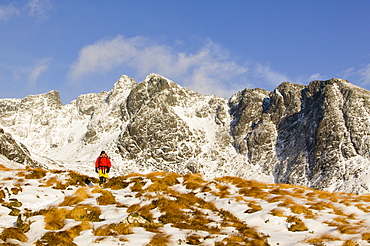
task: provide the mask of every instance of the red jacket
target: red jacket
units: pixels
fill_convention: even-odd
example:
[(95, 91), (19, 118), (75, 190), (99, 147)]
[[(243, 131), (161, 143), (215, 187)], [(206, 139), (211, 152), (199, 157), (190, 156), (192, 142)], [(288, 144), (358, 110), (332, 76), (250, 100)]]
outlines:
[(111, 167), (111, 165), (110, 158), (108, 156), (102, 157), (100, 156), (96, 159), (95, 166), (96, 167), (100, 169), (106, 169)]

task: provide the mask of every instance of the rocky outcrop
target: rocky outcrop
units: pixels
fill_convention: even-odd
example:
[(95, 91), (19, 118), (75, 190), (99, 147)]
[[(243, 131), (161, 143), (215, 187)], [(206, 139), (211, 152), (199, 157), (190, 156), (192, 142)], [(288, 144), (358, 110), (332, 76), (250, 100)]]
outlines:
[(345, 189), (346, 181), (357, 182), (360, 190), (369, 192), (369, 183), (367, 183), (367, 174), (369, 161), (370, 107), (370, 92), (339, 79), (334, 79), (326, 81), (313, 81), (307, 86), (298, 85), (284, 82), (271, 93), (260, 89), (252, 90), (247, 89), (233, 96), (229, 102), (233, 118), (232, 131), (236, 147), (241, 154), (248, 156), (250, 162), (255, 165), (261, 165), (266, 173), (273, 173), (276, 182), (304, 185), (321, 189)]
[(20, 143), (13, 139), (11, 135), (7, 133), (1, 128), (0, 129), (0, 155), (2, 155), (8, 159), (12, 161), (33, 167), (34, 167), (38, 164), (30, 157), (30, 154), (26, 147), (21, 143)]
[[(268, 182), (276, 182), (302, 185), (325, 190), (364, 193), (370, 191), (370, 92), (341, 79), (333, 79), (326, 81), (313, 81), (307, 86), (284, 82), (272, 92), (261, 89), (246, 89), (235, 94), (228, 100), (214, 96), (205, 96), (185, 88), (157, 74), (150, 74), (140, 84), (127, 76), (122, 76), (114, 85), (112, 91), (82, 95), (67, 105), (62, 105), (58, 93), (54, 91), (21, 99), (0, 99), (0, 125), (5, 131), (1, 153), (10, 159), (23, 163), (32, 161), (29, 152), (43, 165), (52, 168), (74, 169), (92, 176), (94, 160), (102, 149), (108, 152), (113, 161), (112, 176), (134, 172), (167, 171), (180, 173), (199, 172), (209, 178), (228, 175)], [(14, 156), (15, 150), (22, 154)], [(14, 150), (9, 147), (14, 145)]]

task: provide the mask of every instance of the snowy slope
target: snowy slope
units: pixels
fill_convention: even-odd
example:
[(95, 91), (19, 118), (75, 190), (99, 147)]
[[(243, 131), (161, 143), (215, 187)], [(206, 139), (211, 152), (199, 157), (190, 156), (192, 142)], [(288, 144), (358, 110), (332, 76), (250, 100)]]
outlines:
[(0, 127), (4, 132), (5, 140), (0, 140), (8, 145), (12, 142), (21, 148), (0, 148), (1, 154), (9, 159), (9, 152), (23, 153), (17, 161), (25, 165), (38, 166), (48, 169), (76, 170), (86, 175), (94, 175), (94, 162), (101, 150), (105, 150), (113, 161), (112, 176), (118, 176), (135, 172), (146, 173), (164, 171), (182, 174), (198, 172), (210, 179), (227, 175), (268, 182), (295, 184), (330, 191), (342, 191), (362, 194), (370, 192), (370, 92), (355, 86), (344, 80), (313, 81), (307, 86), (285, 82), (271, 92), (261, 89), (246, 89), (235, 94), (228, 100), (214, 96), (203, 96), (157, 74), (149, 74), (140, 84), (127, 76), (122, 76), (114, 85), (112, 91), (82, 95), (67, 105), (62, 105), (58, 92), (54, 91), (39, 95), (31, 95), (21, 99), (0, 99)]
[(370, 196), (344, 193), (333, 193), (309, 189), (304, 187), (278, 184), (269, 184), (232, 177), (225, 177), (208, 180), (197, 174), (180, 175), (173, 173), (151, 173), (146, 175), (134, 174), (113, 178), (107, 183), (104, 189), (94, 185), (88, 186), (84, 183), (85, 178), (94, 179), (74, 172), (54, 171), (45, 171), (41, 169), (12, 169), (1, 166), (0, 179), (0, 243), (15, 245), (126, 245), (134, 246), (153, 245), (273, 245), (287, 246), (310, 245), (368, 245), (370, 241), (369, 226)]

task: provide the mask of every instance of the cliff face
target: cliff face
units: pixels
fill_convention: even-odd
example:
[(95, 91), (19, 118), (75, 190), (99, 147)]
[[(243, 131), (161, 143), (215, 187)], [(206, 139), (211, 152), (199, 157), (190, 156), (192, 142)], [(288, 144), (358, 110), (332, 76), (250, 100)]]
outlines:
[(235, 141), (235, 145), (241, 154), (247, 155), (251, 164), (263, 166), (264, 173), (273, 173), (276, 182), (299, 184), (321, 189), (346, 189), (346, 181), (349, 186), (356, 180), (357, 186), (361, 183), (364, 189), (368, 190), (367, 180), (369, 152), (370, 121), (369, 117), (370, 107), (370, 92), (339, 79), (333, 79), (328, 81), (313, 81), (307, 86), (283, 83), (272, 92), (260, 90), (245, 90), (233, 96), (229, 102), (233, 118), (232, 131)]
[[(298, 184), (320, 189), (347, 191), (361, 193), (370, 191), (369, 165), (370, 125), (370, 92), (339, 79), (312, 82), (307, 86), (285, 82), (271, 92), (260, 89), (246, 89), (237, 93), (227, 100), (214, 96), (204, 96), (183, 87), (159, 75), (151, 74), (142, 82), (137, 83), (131, 78), (122, 75), (111, 91), (82, 95), (67, 105), (61, 105), (58, 93), (54, 91), (21, 99), (0, 99), (0, 126), (8, 133), (6, 142), (11, 145), (18, 145), (24, 150), (24, 158), (12, 159), (22, 163), (31, 161), (50, 168), (74, 169), (91, 175), (94, 160), (102, 148), (108, 152), (114, 164), (113, 175), (150, 171), (199, 172), (208, 177), (229, 175), (269, 182)], [(1, 154), (11, 159), (11, 155), (2, 149)], [(14, 143), (9, 138), (14, 138)]]

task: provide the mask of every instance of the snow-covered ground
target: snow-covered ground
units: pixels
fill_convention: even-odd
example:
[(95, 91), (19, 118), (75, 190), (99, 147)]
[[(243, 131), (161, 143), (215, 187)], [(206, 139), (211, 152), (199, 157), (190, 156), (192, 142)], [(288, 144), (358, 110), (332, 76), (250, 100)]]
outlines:
[(179, 175), (174, 173), (133, 174), (111, 178), (103, 189), (94, 184), (86, 185), (86, 178), (96, 183), (96, 179), (71, 171), (47, 171), (40, 169), (23, 169), (18, 164), (0, 165), (0, 242), (9, 245), (150, 245), (275, 245), (283, 246), (304, 245), (368, 245), (370, 241), (370, 195), (356, 195), (345, 193), (332, 193), (283, 184), (269, 184), (233, 177), (224, 177), (206, 180), (200, 175), (196, 174)]

